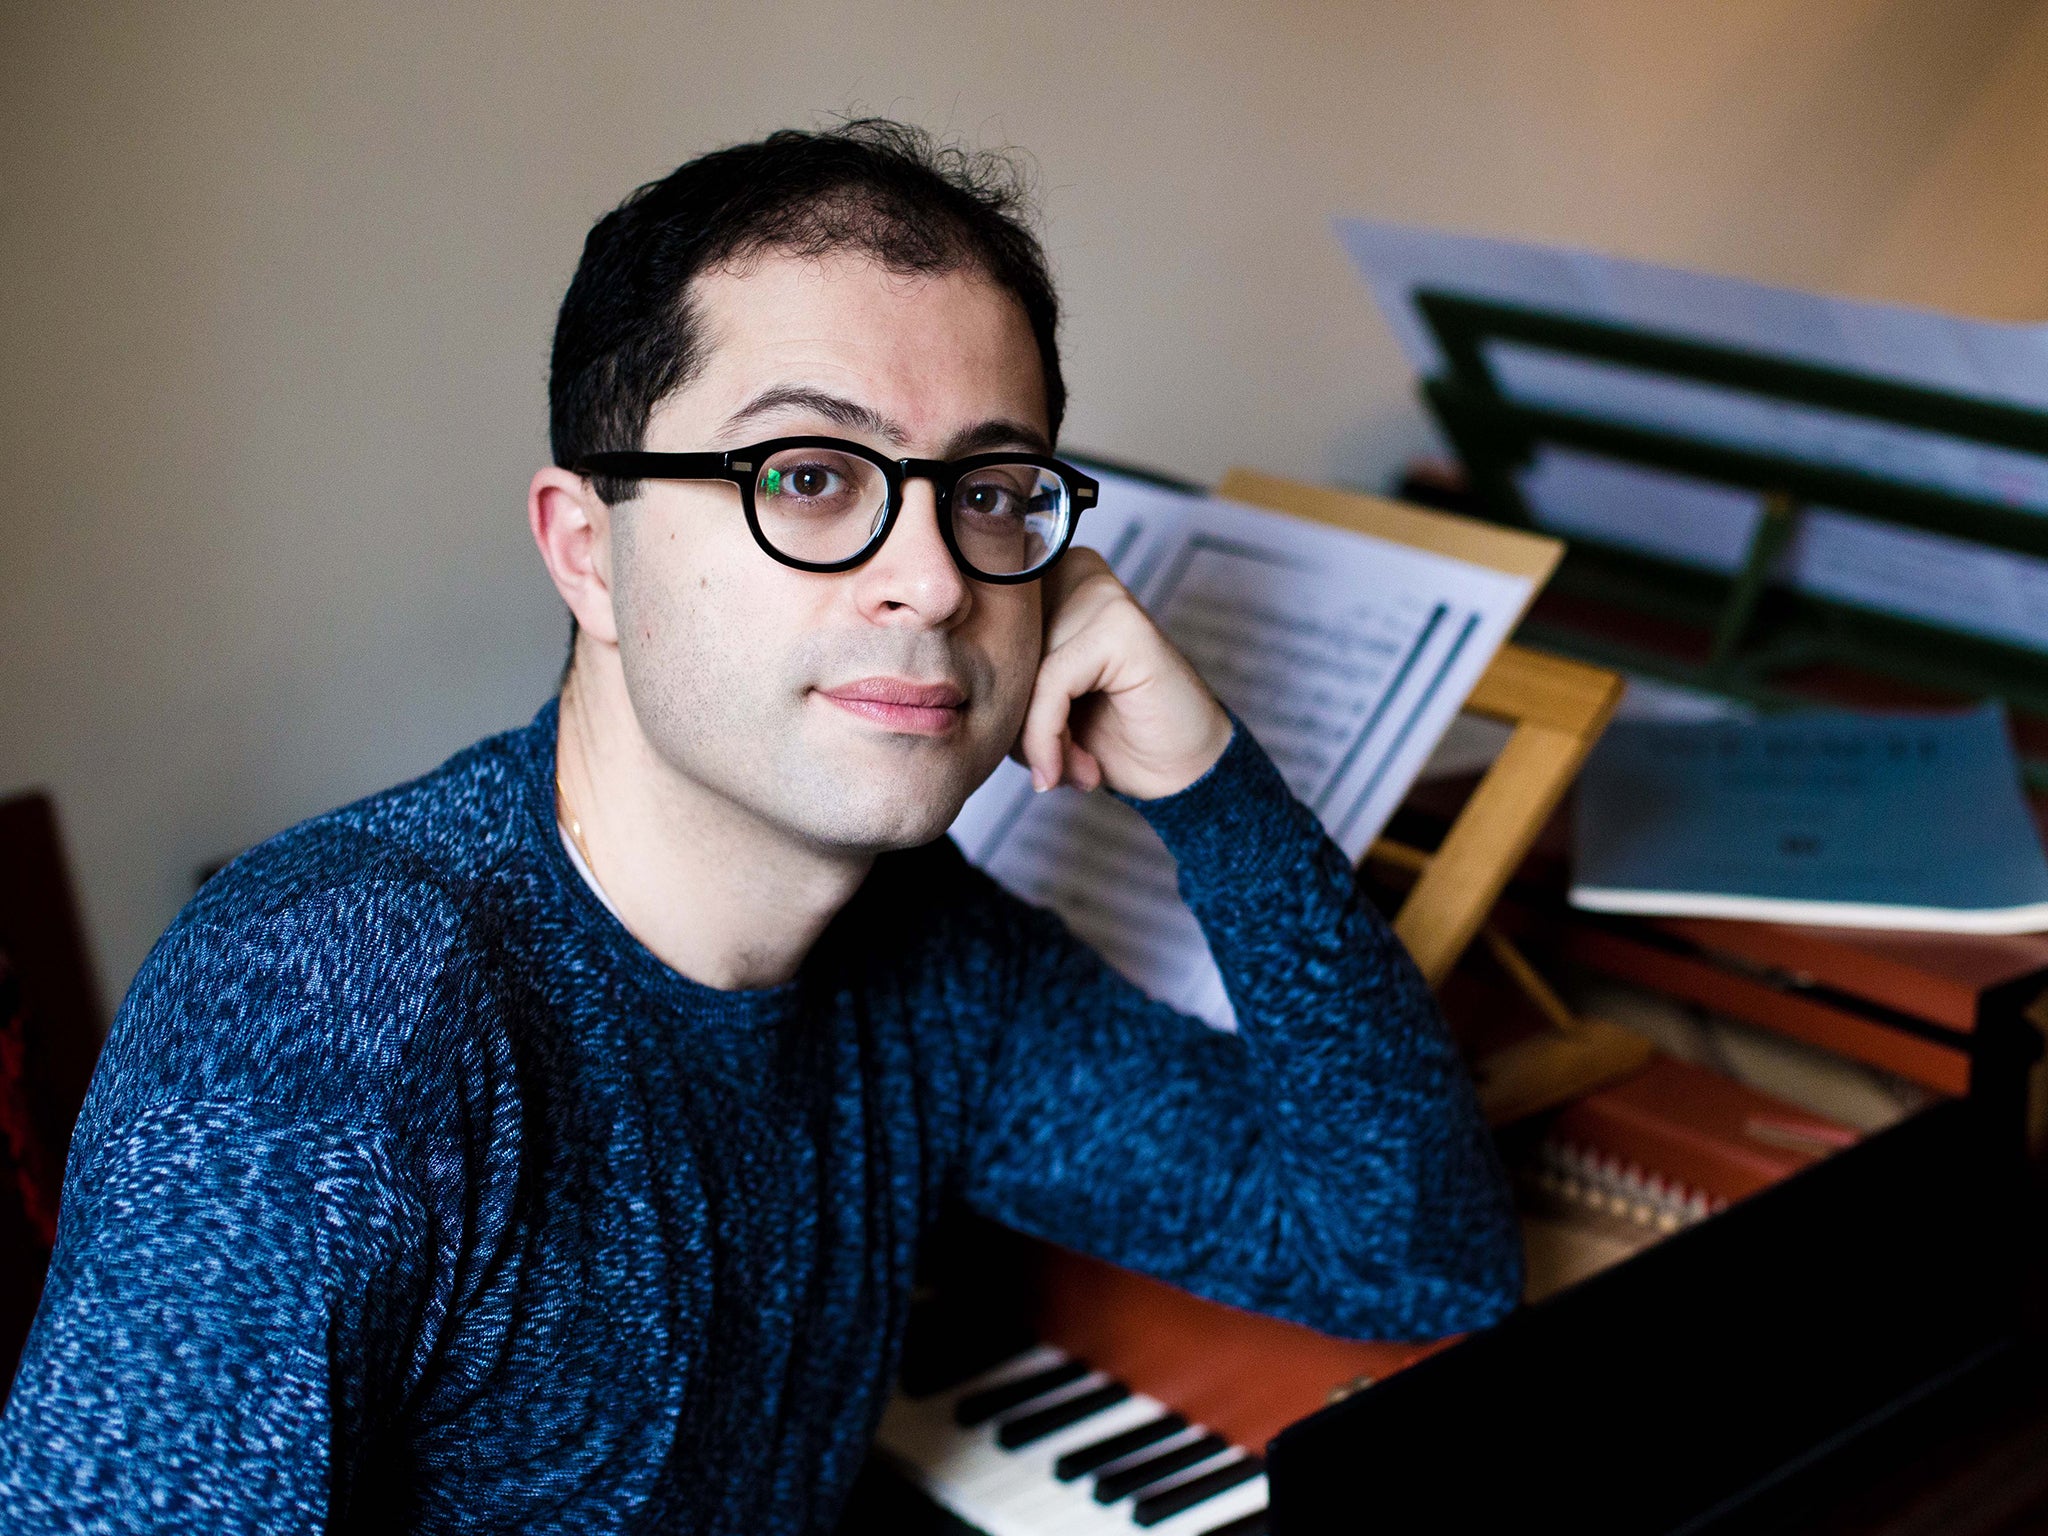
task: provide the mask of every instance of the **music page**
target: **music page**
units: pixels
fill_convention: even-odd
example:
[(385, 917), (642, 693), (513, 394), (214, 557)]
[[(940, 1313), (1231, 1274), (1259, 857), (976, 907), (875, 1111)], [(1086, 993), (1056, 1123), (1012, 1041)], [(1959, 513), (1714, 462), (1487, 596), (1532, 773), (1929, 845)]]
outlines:
[[(1414, 299), (1420, 289), (1435, 289), (1676, 335), (1978, 399), (2048, 411), (2048, 325), (1992, 322), (1793, 290), (1597, 254), (1344, 218), (1335, 230), (1418, 374), (1435, 377), (1447, 365)], [(1504, 341), (1486, 345), (1486, 359), (1509, 398), (1628, 425), (1676, 432), (1721, 446), (1773, 454), (2048, 515), (2048, 446), (2022, 451)], [(2048, 652), (2048, 560), (1870, 520), (1843, 509), (1818, 507), (1805, 511), (1776, 578), (1818, 596)], [(1540, 526), (1726, 572), (1740, 567), (1763, 504), (1755, 492), (1546, 444), (1518, 477), (1519, 489)]]
[[(1378, 834), (1533, 594), (1533, 581), (1387, 540), (1117, 476), (1104, 476), (1101, 506), (1084, 517), (1077, 541), (1097, 548), (1277, 765), (1287, 782), (1354, 861)], [(1034, 795), (1026, 770), (1008, 761), (966, 804), (951, 831), (968, 856), (1024, 898), (1051, 906), (1111, 963), (1157, 998), (1222, 1028), (1234, 1027), (1233, 1011), (1195, 920), (1178, 898), (1173, 860), (1139, 814), (1104, 792), (1084, 795), (1066, 787)]]

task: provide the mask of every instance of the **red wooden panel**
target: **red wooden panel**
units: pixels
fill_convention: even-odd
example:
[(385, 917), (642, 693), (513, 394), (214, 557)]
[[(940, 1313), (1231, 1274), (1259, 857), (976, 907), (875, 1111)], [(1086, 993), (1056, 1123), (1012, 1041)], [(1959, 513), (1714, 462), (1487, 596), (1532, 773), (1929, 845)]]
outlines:
[(1966, 1032), (1974, 1028), (1980, 993), (2025, 975), (2048, 971), (2048, 935), (1976, 936), (1809, 927), (1718, 920), (1665, 918), (1647, 920), (1647, 926), (1686, 940), (1704, 950), (1810, 978), (1832, 988), (1927, 1021)]
[(1632, 942), (1609, 931), (1570, 924), (1559, 934), (1564, 953), (1594, 969), (1765, 1027), (1908, 1078), (1945, 1093), (1962, 1094), (1968, 1087), (1969, 1058), (1960, 1041), (1954, 1048), (1894, 1029), (1699, 959)]
[(1451, 1343), (1369, 1343), (1341, 1340), (1299, 1326), (1198, 1298), (1167, 1284), (1070, 1251), (1048, 1247), (1045, 1256), (1038, 1323), (1039, 1335), (1245, 1446), (1260, 1450), (1280, 1429), (1324, 1405), (1361, 1377), (1381, 1378)]

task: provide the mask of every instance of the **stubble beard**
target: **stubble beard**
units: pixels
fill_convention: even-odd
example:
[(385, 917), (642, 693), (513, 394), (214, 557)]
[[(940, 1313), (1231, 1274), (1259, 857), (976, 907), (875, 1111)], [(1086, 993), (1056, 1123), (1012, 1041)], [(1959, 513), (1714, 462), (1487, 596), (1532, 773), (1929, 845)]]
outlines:
[[(926, 843), (943, 834), (966, 798), (998, 765), (1020, 726), (1029, 688), (999, 679), (990, 659), (948, 634), (845, 630), (808, 634), (789, 650), (777, 651), (658, 592), (621, 592), (620, 653), (627, 691), (641, 729), (657, 755), (677, 777), (726, 801), (773, 831), (830, 854), (867, 855)], [(949, 736), (934, 738), (890, 733), (855, 719), (812, 691), (880, 674), (951, 680), (969, 696), (964, 720)]]

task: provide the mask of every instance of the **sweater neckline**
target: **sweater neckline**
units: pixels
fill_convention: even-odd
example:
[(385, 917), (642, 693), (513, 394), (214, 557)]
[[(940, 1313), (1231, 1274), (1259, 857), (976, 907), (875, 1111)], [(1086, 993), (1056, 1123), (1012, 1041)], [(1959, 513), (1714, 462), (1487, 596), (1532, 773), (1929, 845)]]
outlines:
[(737, 1025), (766, 1026), (790, 1015), (804, 988), (804, 965), (791, 980), (760, 988), (721, 989), (694, 979), (670, 966), (633, 934), (570, 862), (555, 813), (554, 779), (559, 723), (559, 697), (546, 701), (523, 732), (518, 756), (521, 822), (518, 839), (536, 853), (554, 889), (554, 900), (582, 933), (607, 952), (621, 969), (659, 998), (694, 1015)]

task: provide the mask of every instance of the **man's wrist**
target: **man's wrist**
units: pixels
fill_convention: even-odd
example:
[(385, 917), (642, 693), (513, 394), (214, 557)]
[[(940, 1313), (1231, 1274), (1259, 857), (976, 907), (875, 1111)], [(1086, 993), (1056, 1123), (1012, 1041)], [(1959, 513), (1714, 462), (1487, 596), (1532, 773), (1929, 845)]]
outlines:
[(1237, 717), (1225, 710), (1222, 717), (1226, 732), (1222, 746), (1205, 768), (1176, 789), (1147, 797), (1120, 790), (1111, 791), (1116, 797), (1144, 814), (1155, 826), (1205, 820), (1210, 813), (1209, 802), (1218, 796), (1233, 800), (1248, 784), (1259, 786), (1255, 795), (1277, 787), (1285, 795), (1286, 787), (1259, 744)]
[(1196, 745), (1179, 759), (1152, 772), (1126, 776), (1134, 781), (1118, 788), (1125, 798), (1135, 803), (1150, 803), (1184, 792), (1211, 773), (1229, 747), (1237, 729), (1235, 720), (1220, 704), (1211, 699), (1208, 704), (1211, 716)]
[(1150, 800), (1119, 796), (1135, 808), (1166, 845), (1178, 868), (1182, 893), (1200, 916), (1220, 900), (1229, 905), (1265, 889), (1265, 878), (1276, 870), (1301, 868), (1322, 839), (1322, 827), (1299, 801), (1253, 734), (1233, 716), (1228, 716), (1234, 729), (1225, 750), (1207, 772), (1178, 793)]

